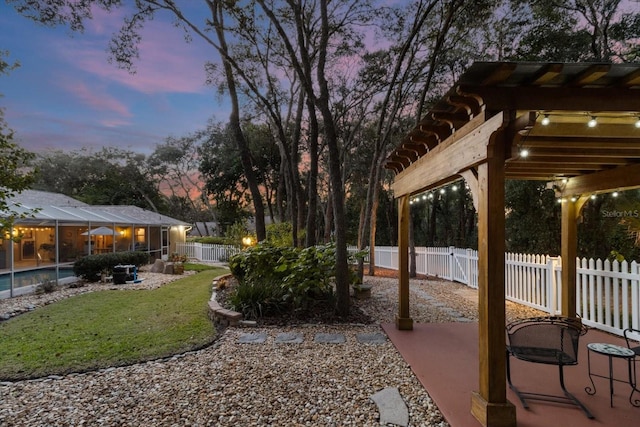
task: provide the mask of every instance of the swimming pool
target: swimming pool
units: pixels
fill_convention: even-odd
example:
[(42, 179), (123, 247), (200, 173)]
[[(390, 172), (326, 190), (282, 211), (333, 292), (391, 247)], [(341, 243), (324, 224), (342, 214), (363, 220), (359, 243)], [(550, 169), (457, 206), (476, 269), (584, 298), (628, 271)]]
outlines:
[[(60, 267), (58, 271), (60, 276), (56, 277), (56, 268), (51, 268), (14, 272), (14, 292), (22, 288), (35, 286), (48, 280), (54, 280), (52, 281), (68, 278), (75, 277), (72, 267)], [(0, 298), (8, 297), (10, 293), (11, 281), (11, 273), (4, 273), (0, 275)]]

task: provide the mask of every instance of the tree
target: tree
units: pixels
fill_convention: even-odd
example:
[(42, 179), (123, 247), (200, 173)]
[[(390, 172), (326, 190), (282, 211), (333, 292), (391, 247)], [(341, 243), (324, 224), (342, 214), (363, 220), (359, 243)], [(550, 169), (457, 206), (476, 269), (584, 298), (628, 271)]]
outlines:
[[(22, 209), (19, 205), (11, 204), (10, 200), (24, 190), (30, 188), (34, 178), (34, 171), (28, 167), (35, 156), (14, 142), (14, 133), (8, 126), (4, 118), (4, 109), (0, 107), (0, 213), (0, 236), (4, 239), (14, 239), (11, 233), (12, 226), (16, 219), (23, 219), (35, 213), (35, 211)], [(9, 64), (6, 59), (10, 53), (0, 50), (0, 76), (7, 73), (18, 66), (18, 63)]]
[[(207, 138), (199, 148), (200, 162), (199, 169), (205, 184), (204, 193), (205, 197), (209, 197), (215, 202), (215, 216), (222, 230), (235, 222), (239, 218), (248, 216), (246, 210), (247, 202), (250, 198), (247, 182), (238, 154), (238, 149), (228, 128), (215, 124), (210, 124), (206, 132)], [(278, 186), (279, 157), (271, 134), (266, 126), (258, 126), (246, 123), (243, 127), (243, 132), (246, 136), (248, 144), (252, 153), (252, 162), (255, 166), (256, 178), (263, 190), (263, 197), (266, 202), (270, 212), (273, 217), (273, 203)]]
[(622, 0), (521, 0), (513, 2), (533, 14), (532, 25), (521, 42), (520, 56), (529, 56), (533, 53), (544, 60), (578, 60), (627, 62), (637, 60), (640, 50), (640, 13), (636, 10), (632, 12), (622, 12)]
[(153, 177), (147, 167), (145, 155), (115, 148), (104, 148), (96, 153), (86, 149), (66, 153), (59, 150), (46, 152), (38, 156), (36, 163), (38, 170), (37, 178), (33, 185), (34, 189), (57, 192), (76, 198), (88, 204), (119, 205), (133, 205), (157, 212), (166, 213), (165, 199), (159, 191), (157, 182)]
[(164, 144), (157, 145), (154, 151), (147, 160), (150, 173), (156, 178), (161, 189), (169, 194), (169, 215), (190, 222), (207, 222), (213, 215), (212, 208), (206, 195), (205, 182), (200, 172), (200, 151), (202, 143), (208, 136), (206, 131), (196, 131), (190, 134), (180, 137), (171, 136), (166, 139)]

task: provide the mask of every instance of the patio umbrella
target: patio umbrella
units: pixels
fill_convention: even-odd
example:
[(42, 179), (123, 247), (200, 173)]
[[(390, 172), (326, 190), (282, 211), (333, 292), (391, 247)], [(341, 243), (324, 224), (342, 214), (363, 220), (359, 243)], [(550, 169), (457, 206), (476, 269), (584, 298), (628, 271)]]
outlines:
[(103, 235), (101, 236), (110, 235), (115, 235), (118, 233), (112, 229), (111, 228), (102, 226), (88, 231), (80, 234), (85, 235), (89, 235), (94, 236)]

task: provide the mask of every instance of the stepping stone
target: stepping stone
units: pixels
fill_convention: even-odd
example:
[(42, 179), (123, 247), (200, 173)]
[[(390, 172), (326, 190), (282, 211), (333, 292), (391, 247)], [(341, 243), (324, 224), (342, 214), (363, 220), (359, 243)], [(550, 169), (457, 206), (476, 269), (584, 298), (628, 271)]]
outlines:
[(318, 343), (323, 343), (336, 344), (345, 343), (347, 338), (342, 334), (321, 333), (317, 333), (315, 336), (314, 341)]
[(385, 334), (377, 332), (375, 333), (366, 333), (356, 334), (356, 338), (359, 343), (370, 344), (383, 344), (387, 342), (387, 338)]
[(302, 343), (304, 339), (302, 333), (278, 333), (275, 339), (276, 344), (277, 343)]
[(406, 405), (399, 392), (398, 388), (392, 387), (381, 390), (369, 398), (378, 406), (380, 417), (380, 424), (385, 425), (392, 424), (407, 427), (409, 423), (409, 413)]
[(267, 338), (267, 337), (266, 333), (243, 333), (245, 334), (241, 334), (238, 340), (239, 343), (260, 344), (265, 342)]
[(472, 322), (472, 320), (465, 317), (457, 317), (453, 320), (456, 322), (467, 323)]

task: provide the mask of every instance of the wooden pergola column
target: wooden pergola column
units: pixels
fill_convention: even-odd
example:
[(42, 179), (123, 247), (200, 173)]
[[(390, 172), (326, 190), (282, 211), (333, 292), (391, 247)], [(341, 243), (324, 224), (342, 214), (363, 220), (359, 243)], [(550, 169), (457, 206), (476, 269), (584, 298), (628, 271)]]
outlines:
[(561, 251), (562, 269), (561, 273), (562, 287), (562, 293), (561, 312), (562, 316), (575, 318), (577, 314), (576, 299), (576, 282), (577, 234), (577, 225), (581, 209), (588, 198), (581, 196), (578, 200), (562, 199), (561, 220)]
[(399, 284), (398, 294), (399, 296), (399, 311), (396, 320), (396, 327), (400, 330), (413, 330), (413, 321), (409, 313), (409, 221), (411, 220), (410, 213), (409, 195), (404, 195), (398, 199), (398, 262)]
[(497, 130), (491, 136), (488, 144), (486, 162), (478, 166), (478, 252), (479, 342), (479, 391), (472, 393), (471, 411), (473, 415), (483, 426), (500, 427), (516, 427), (516, 415), (515, 406), (506, 399), (506, 362), (505, 351), (506, 347), (505, 326), (506, 321), (505, 306), (505, 216), (504, 212), (505, 182), (504, 162), (505, 158), (505, 145), (504, 130)]

